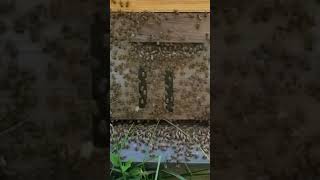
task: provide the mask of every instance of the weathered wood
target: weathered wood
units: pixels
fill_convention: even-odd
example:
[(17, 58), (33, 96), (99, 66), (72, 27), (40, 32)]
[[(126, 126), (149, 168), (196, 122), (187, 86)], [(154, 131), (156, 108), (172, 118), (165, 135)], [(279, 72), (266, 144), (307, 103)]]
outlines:
[[(133, 112), (135, 108), (139, 107), (139, 100), (135, 101), (129, 105), (125, 107), (119, 103), (111, 103), (112, 115), (112, 119), (123, 120), (156, 120), (159, 118), (183, 121), (192, 121), (196, 120), (198, 121), (203, 120), (205, 121), (209, 119), (209, 114), (210, 96), (209, 90), (210, 86), (209, 81), (209, 76), (204, 76), (205, 73), (211, 74), (210, 73), (209, 69), (201, 71), (202, 76), (195, 70), (200, 68), (200, 66), (196, 64), (194, 68), (188, 68), (192, 64), (205, 62), (202, 57), (203, 54), (209, 54), (209, 47), (206, 51), (202, 52), (200, 57), (196, 57), (192, 60), (186, 61), (186, 65), (181, 69), (173, 71), (174, 77), (172, 84), (173, 88), (173, 104), (173, 110), (172, 112), (159, 102), (164, 102), (166, 97), (165, 72), (160, 69), (160, 67), (149, 72), (147, 76), (148, 82), (147, 87), (148, 97), (144, 107), (139, 109), (135, 112), (129, 113), (125, 110), (128, 106)], [(131, 68), (134, 79), (130, 80), (126, 88), (123, 84), (120, 88), (122, 93), (119, 97), (123, 102), (128, 102), (132, 95), (139, 97), (139, 90), (135, 90), (134, 86), (139, 84), (139, 78), (138, 71), (140, 64), (131, 62), (129, 69)], [(192, 76), (196, 76), (208, 83), (200, 83), (201, 90), (193, 88), (193, 83)], [(115, 81), (121, 84), (124, 80), (123, 75), (120, 75), (119, 72), (112, 71), (116, 78), (110, 82)], [(111, 58), (111, 62), (114, 62), (118, 66), (123, 63), (127, 63), (126, 61), (118, 62), (120, 61)], [(194, 91), (193, 95), (187, 95), (193, 91)], [(209, 62), (206, 62), (206, 66), (209, 67)], [(160, 111), (160, 116), (156, 113)], [(128, 92), (127, 96), (125, 92)]]
[(210, 33), (210, 16), (208, 13), (206, 17), (202, 16), (200, 21), (198, 17), (197, 18), (198, 14), (184, 14), (173, 16), (168, 16), (166, 20), (162, 20), (160, 25), (154, 22), (147, 22), (141, 29), (136, 36), (131, 40), (134, 42), (161, 42), (184, 43), (203, 43), (209, 41)]
[(124, 12), (141, 12), (145, 11), (156, 12), (172, 12), (176, 10), (180, 12), (209, 12), (210, 10), (210, 1), (208, 0), (157, 0), (159, 1), (151, 0), (110, 0), (110, 5), (111, 11), (115, 12), (120, 10)]
[[(114, 16), (115, 23), (111, 28), (111, 36), (114, 40), (110, 45), (111, 49), (110, 56), (111, 72), (110, 107), (112, 120), (149, 120), (166, 119), (186, 121), (206, 121), (209, 119), (210, 91), (209, 75), (210, 73), (208, 57), (210, 57), (209, 39), (206, 38), (206, 32), (209, 38), (210, 23), (209, 13), (156, 13), (152, 14), (146, 13), (147, 18), (142, 18), (139, 16), (133, 16), (129, 18), (125, 16)], [(141, 92), (139, 88), (139, 66), (146, 66), (147, 78), (147, 100), (143, 108), (140, 103)], [(138, 31), (134, 31), (126, 38), (119, 38), (118, 33), (127, 32), (133, 29)], [(166, 70), (172, 70), (173, 81), (168, 82), (166, 76)], [(135, 22), (141, 23), (135, 27), (124, 25), (133, 23), (127, 22), (134, 18)], [(161, 42), (178, 42), (178, 44), (167, 44)], [(180, 39), (181, 35), (185, 36), (185, 40)], [(145, 43), (131, 43), (133, 42), (147, 42)], [(195, 27), (198, 22), (200, 27)], [(170, 34), (170, 40), (166, 37)]]

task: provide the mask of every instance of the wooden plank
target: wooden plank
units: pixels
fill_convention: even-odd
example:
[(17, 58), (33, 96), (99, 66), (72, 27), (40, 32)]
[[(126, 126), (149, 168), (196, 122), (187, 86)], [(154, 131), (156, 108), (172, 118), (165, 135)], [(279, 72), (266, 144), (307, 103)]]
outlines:
[[(162, 18), (161, 25), (153, 21), (146, 23), (132, 40), (134, 42), (161, 42), (184, 43), (203, 43), (209, 41), (210, 33), (210, 14), (205, 14), (207, 15), (196, 13), (189, 14), (181, 14), (174, 16), (167, 16), (165, 21), (163, 16)], [(201, 20), (199, 20), (198, 15), (200, 16)]]
[(159, 1), (151, 0), (110, 0), (110, 7), (112, 12), (120, 11), (120, 10), (124, 12), (141, 12), (145, 11), (154, 12), (172, 12), (178, 10), (176, 11), (183, 12), (210, 12), (210, 1), (208, 0), (157, 0)]
[[(146, 105), (144, 108), (140, 108), (139, 112), (135, 112), (134, 115), (128, 112), (126, 107), (120, 103), (111, 103), (112, 115), (113, 119), (122, 120), (138, 119), (143, 120), (155, 120), (158, 118), (187, 121), (200, 120), (194, 116), (201, 116), (201, 120), (206, 120), (210, 117), (203, 117), (203, 115), (210, 111), (209, 107), (210, 103), (210, 82), (209, 76), (204, 76), (205, 73), (210, 74), (210, 69), (204, 70), (200, 73), (195, 70), (200, 68), (200, 64), (204, 63), (209, 68), (209, 62), (205, 60), (200, 56), (193, 59), (185, 61), (186, 65), (181, 69), (174, 70), (173, 89), (174, 103), (173, 112), (168, 112), (160, 102), (165, 98), (165, 67), (164, 69), (159, 66), (158, 68), (147, 72), (147, 76), (148, 82), (147, 86), (148, 92)], [(111, 84), (115, 81), (122, 84), (126, 81), (128, 82), (128, 86), (121, 85), (121, 94), (119, 98), (122, 102), (126, 102), (134, 96), (139, 98), (139, 91), (133, 87), (138, 86), (138, 71), (140, 64), (137, 62), (131, 62), (131, 65), (126, 65), (124, 66), (130, 68), (125, 71), (133, 71), (129, 74), (133, 79), (129, 81), (125, 80), (124, 76), (118, 73), (119, 71), (115, 72), (113, 67), (111, 67), (111, 74), (116, 76), (114, 80), (111, 79)], [(199, 78), (202, 82), (199, 86), (200, 90), (195, 90), (194, 85), (194, 80), (192, 80), (192, 76)], [(139, 106), (139, 101), (134, 101), (134, 103), (125, 103), (128, 108), (133, 110), (134, 108)], [(123, 61), (116, 60), (111, 57), (111, 61), (117, 66), (121, 64), (128, 64), (127, 60), (121, 60)], [(153, 113), (156, 108), (162, 111), (159, 115)], [(209, 47), (206, 51), (202, 52), (202, 54), (209, 54)], [(190, 68), (190, 64), (199, 64), (194, 67)]]

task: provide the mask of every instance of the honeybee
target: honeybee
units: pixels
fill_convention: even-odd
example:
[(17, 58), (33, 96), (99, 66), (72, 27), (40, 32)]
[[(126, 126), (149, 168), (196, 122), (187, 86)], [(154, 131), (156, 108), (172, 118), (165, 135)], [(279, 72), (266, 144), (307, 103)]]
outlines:
[(129, 149), (130, 147), (127, 143), (124, 147), (124, 149)]
[(207, 158), (204, 154), (202, 157), (203, 160), (206, 160)]
[(198, 159), (198, 155), (197, 154), (193, 154), (193, 157), (196, 159)]
[(150, 156), (149, 154), (150, 158), (155, 158), (155, 154), (150, 154)]
[(206, 39), (206, 40), (210, 40), (210, 38), (209, 33), (205, 33)]
[(196, 29), (198, 30), (200, 27), (200, 23), (198, 21), (195, 26)]
[(199, 13), (197, 16), (197, 19), (201, 21), (202, 19), (201, 15)]
[(121, 156), (120, 159), (122, 160), (126, 159), (126, 156)]
[(180, 164), (179, 160), (176, 160), (176, 167), (179, 168), (180, 168)]

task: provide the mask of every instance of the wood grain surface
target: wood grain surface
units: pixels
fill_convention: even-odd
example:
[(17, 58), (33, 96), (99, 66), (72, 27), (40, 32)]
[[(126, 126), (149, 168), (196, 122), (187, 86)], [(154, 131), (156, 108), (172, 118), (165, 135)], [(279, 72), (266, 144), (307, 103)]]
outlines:
[(172, 12), (176, 10), (180, 12), (210, 12), (210, 1), (208, 0), (157, 0), (159, 1), (151, 0), (110, 0), (110, 5), (111, 11), (118, 11), (120, 10), (126, 12), (141, 12), (145, 11), (156, 12)]
[[(206, 17), (202, 16), (200, 21), (197, 17), (197, 15), (191, 16), (186, 14), (180, 15), (174, 16), (168, 16), (167, 19), (162, 21), (161, 24), (153, 23), (155, 22), (146, 23), (141, 29), (133, 40), (133, 42), (155, 42), (160, 41), (158, 42), (191, 43), (203, 43), (210, 40), (207, 38), (210, 37), (210, 16), (208, 13)], [(167, 36), (167, 38), (161, 38), (161, 35)], [(152, 35), (154, 38), (150, 38)]]

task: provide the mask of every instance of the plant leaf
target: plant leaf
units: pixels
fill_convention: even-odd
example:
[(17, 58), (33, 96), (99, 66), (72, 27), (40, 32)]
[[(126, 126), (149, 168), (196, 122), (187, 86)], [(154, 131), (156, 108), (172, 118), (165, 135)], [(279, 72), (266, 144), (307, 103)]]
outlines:
[(156, 180), (158, 179), (159, 167), (160, 167), (161, 155), (158, 157), (158, 163), (156, 172), (155, 179)]
[(190, 169), (186, 163), (184, 163), (185, 166), (187, 171), (192, 178), (192, 176), (193, 175)]
[(148, 176), (148, 175), (156, 173), (156, 171), (143, 171), (142, 174), (146, 176)]
[(121, 170), (116, 168), (112, 168), (112, 172), (113, 171), (120, 173), (121, 173)]
[(129, 171), (130, 175), (134, 176), (138, 176), (141, 175), (142, 170), (140, 169), (142, 168), (136, 167), (133, 168)]
[(109, 156), (111, 156), (110, 159), (113, 165), (113, 166), (118, 167), (120, 167), (120, 156), (117, 154), (113, 153)]
[(175, 177), (179, 179), (180, 180), (187, 180), (185, 178), (180, 175), (173, 172), (168, 171), (164, 170), (162, 170), (162, 171)]
[(125, 172), (131, 167), (132, 161), (126, 161), (128, 162), (124, 163), (125, 164), (121, 166), (122, 172)]
[(139, 177), (131, 177), (130, 180), (141, 180), (141, 178)]

